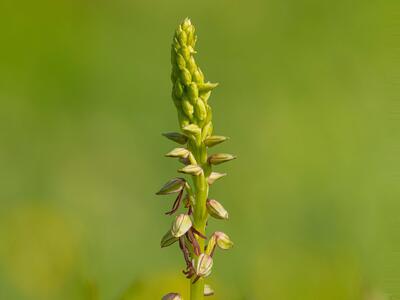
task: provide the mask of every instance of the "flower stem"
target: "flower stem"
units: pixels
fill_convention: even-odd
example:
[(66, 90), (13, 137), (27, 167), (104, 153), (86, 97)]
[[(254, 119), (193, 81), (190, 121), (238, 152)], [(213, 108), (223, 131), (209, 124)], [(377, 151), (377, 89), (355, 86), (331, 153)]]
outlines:
[(190, 299), (193, 300), (203, 300), (204, 298), (204, 280), (205, 279), (201, 278), (196, 282), (197, 283), (191, 284), (190, 291)]
[[(209, 187), (207, 182), (206, 175), (208, 173), (209, 167), (207, 161), (207, 153), (205, 145), (202, 143), (198, 144), (194, 143), (189, 143), (189, 148), (193, 154), (198, 164), (202, 166), (204, 173), (199, 176), (193, 176), (193, 181), (195, 197), (195, 202), (193, 212), (193, 227), (205, 236), (206, 232), (207, 212), (206, 203), (208, 196), (208, 191)], [(202, 278), (198, 279), (194, 284), (195, 277), (190, 282), (190, 300), (204, 300), (204, 279)], [(205, 252), (204, 251), (204, 239), (200, 237), (196, 236), (199, 244), (201, 253)], [(195, 261), (197, 262), (198, 257), (194, 256)]]

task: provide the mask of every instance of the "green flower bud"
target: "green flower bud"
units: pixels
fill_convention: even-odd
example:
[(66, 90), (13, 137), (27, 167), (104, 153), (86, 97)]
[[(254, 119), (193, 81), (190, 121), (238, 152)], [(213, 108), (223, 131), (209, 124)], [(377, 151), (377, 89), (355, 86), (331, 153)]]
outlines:
[(207, 82), (205, 83), (199, 84), (198, 87), (200, 93), (206, 93), (213, 90), (215, 88), (220, 84), (216, 83)]
[(178, 100), (182, 98), (184, 90), (183, 91), (183, 87), (181, 83), (177, 80), (174, 85), (173, 88), (174, 89), (173, 92), (174, 98), (175, 96)]
[[(203, 127), (202, 134), (202, 138), (203, 140), (210, 136), (211, 135), (213, 130), (213, 126), (211, 122), (209, 122)], [(208, 116), (207, 117), (208, 119)]]
[(182, 102), (182, 108), (187, 117), (189, 117), (190, 120), (193, 117), (194, 109), (193, 105), (188, 101), (190, 100), (184, 99)]
[(185, 18), (181, 26), (182, 29), (186, 31), (190, 28), (194, 28), (193, 27), (191, 23), (191, 20), (189, 18)]
[(205, 119), (207, 115), (207, 111), (204, 103), (201, 99), (200, 97), (196, 103), (195, 108), (195, 113), (196, 117), (200, 120), (204, 120)]
[[(195, 83), (197, 81), (193, 78), (195, 78), (195, 73), (194, 75), (195, 71), (196, 73), (197, 67), (195, 60), (193, 56), (191, 56), (189, 60), (186, 62), (186, 66), (189, 71), (192, 75), (192, 79)], [(196, 87), (197, 89), (197, 86)]]
[(176, 57), (176, 63), (177, 67), (181, 70), (185, 69), (186, 65), (185, 59), (184, 59), (182, 55), (178, 53)]
[(183, 126), (183, 131), (189, 134), (196, 135), (202, 134), (201, 133), (201, 129), (195, 124), (190, 124), (188, 125), (184, 127)]
[(178, 172), (190, 175), (198, 176), (202, 174), (203, 173), (203, 169), (200, 166), (196, 165), (186, 165), (186, 166), (178, 170)]
[(178, 110), (178, 117), (180, 124), (182, 128), (190, 124), (189, 118), (185, 115), (183, 111)]
[[(206, 124), (210, 123), (208, 129), (212, 128), (211, 123), (211, 110), (207, 105), (207, 101), (212, 89), (218, 85), (210, 82), (204, 83), (204, 75), (201, 70), (197, 65), (193, 55), (197, 52), (194, 48), (196, 41), (195, 28), (190, 22), (184, 21), (176, 30), (171, 49), (172, 73), (171, 77), (173, 81), (173, 99), (178, 111), (180, 125), (183, 127), (191, 123), (203, 128)], [(207, 130), (206, 137), (212, 134)], [(201, 85), (201, 91), (199, 91), (198, 83)], [(197, 142), (201, 142), (200, 137)], [(190, 104), (185, 101), (186, 98)], [(185, 118), (181, 115), (184, 114)]]
[(173, 178), (173, 179), (167, 182), (156, 194), (157, 195), (166, 195), (179, 192), (184, 188), (186, 182), (185, 179), (181, 178)]
[(193, 30), (193, 34), (192, 32), (188, 37), (188, 43), (190, 43), (190, 44), (194, 49), (197, 41), (197, 37), (194, 32)]
[(223, 250), (227, 250), (233, 247), (233, 243), (229, 237), (229, 236), (222, 232), (215, 232), (214, 234), (216, 237), (216, 242), (218, 247)]
[(208, 161), (210, 164), (216, 165), (232, 160), (236, 158), (236, 157), (230, 154), (223, 153), (220, 153), (216, 154), (211, 154), (213, 155), (209, 156)]
[(165, 295), (164, 295), (161, 300), (182, 300), (182, 296), (181, 298), (180, 294), (176, 293), (169, 293)]
[(168, 230), (168, 231), (163, 237), (160, 244), (161, 246), (161, 248), (167, 247), (173, 244), (177, 241), (178, 241), (178, 238), (174, 237), (171, 232), (171, 230)]
[(176, 237), (177, 238), (184, 235), (192, 226), (192, 222), (189, 215), (185, 214), (182, 214), (178, 215), (172, 224), (171, 232), (172, 236)]
[(211, 91), (205, 93), (201, 93), (201, 98), (205, 101), (203, 102), (208, 103), (208, 100), (211, 94)]
[(200, 67), (198, 67), (198, 71), (203, 79), (204, 79), (204, 75)]
[(204, 141), (205, 145), (209, 147), (212, 147), (221, 143), (229, 139), (228, 137), (220, 136), (208, 136)]
[(182, 46), (180, 50), (181, 53), (186, 61), (189, 61), (191, 54), (192, 51), (191, 51), (189, 47), (185, 46)]
[(178, 38), (179, 42), (182, 46), (186, 45), (187, 41), (187, 35), (185, 31), (180, 31), (178, 35)]
[(204, 277), (206, 277), (210, 275), (212, 268), (213, 264), (213, 260), (211, 256), (203, 253), (198, 257), (197, 264), (194, 259), (192, 262), (192, 264), (193, 266), (197, 276)]
[(219, 219), (223, 219), (227, 220), (229, 217), (229, 215), (225, 208), (216, 200), (214, 199), (208, 199), (206, 203), (207, 209), (209, 214), (215, 218)]
[(195, 103), (198, 97), (198, 89), (196, 84), (192, 82), (188, 88), (187, 93), (188, 96), (192, 103)]
[(226, 173), (211, 172), (211, 173), (207, 179), (209, 185), (213, 184), (214, 182), (220, 178), (221, 178), (227, 175)]
[(194, 32), (194, 28), (195, 27), (191, 26), (186, 29), (187, 35), (187, 39), (188, 37), (187, 42), (189, 46), (190, 44), (193, 48), (195, 45), (195, 41), (196, 43)]
[(204, 78), (201, 73), (197, 70), (196, 70), (192, 73), (193, 75), (193, 81), (199, 84), (203, 83), (204, 82)]
[(176, 132), (168, 132), (166, 133), (162, 133), (162, 135), (169, 139), (182, 145), (187, 143), (188, 139), (186, 135)]
[(204, 286), (204, 296), (210, 296), (214, 295), (214, 291), (210, 285), (206, 284)]
[(164, 155), (167, 157), (182, 158), (187, 158), (185, 157), (189, 156), (190, 152), (188, 149), (184, 148), (176, 148), (172, 150), (168, 153)]
[(181, 73), (181, 78), (180, 76), (181, 81), (185, 86), (189, 86), (191, 82), (192, 78), (191, 74), (190, 73), (187, 69), (182, 69), (180, 75)]
[[(190, 44), (188, 47), (191, 54), (196, 54), (197, 52)], [(189, 59), (190, 61), (190, 58)]]

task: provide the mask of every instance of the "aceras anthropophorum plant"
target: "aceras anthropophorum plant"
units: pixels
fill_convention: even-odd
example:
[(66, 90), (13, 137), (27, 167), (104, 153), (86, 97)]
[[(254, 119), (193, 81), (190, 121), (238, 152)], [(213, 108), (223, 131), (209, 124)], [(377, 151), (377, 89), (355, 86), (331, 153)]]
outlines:
[[(171, 55), (172, 69), (171, 79), (173, 84), (172, 97), (177, 110), (180, 127), (182, 132), (169, 132), (162, 135), (183, 146), (170, 150), (165, 156), (177, 158), (184, 166), (177, 171), (191, 177), (191, 184), (187, 179), (179, 177), (171, 179), (160, 190), (157, 195), (177, 194), (176, 199), (167, 215), (173, 215), (183, 203), (185, 212), (177, 215), (174, 219), (171, 227), (161, 240), (161, 247), (167, 247), (177, 242), (185, 260), (186, 268), (182, 271), (190, 281), (190, 290), (191, 300), (199, 300), (214, 293), (211, 287), (204, 283), (204, 278), (210, 275), (213, 264), (213, 257), (216, 247), (225, 250), (231, 248), (233, 244), (228, 235), (222, 232), (215, 232), (207, 240), (206, 233), (206, 227), (209, 216), (224, 220), (228, 219), (228, 213), (225, 209), (217, 200), (208, 198), (209, 186), (226, 174), (212, 171), (212, 166), (235, 159), (234, 155), (221, 153), (208, 155), (206, 150), (228, 139), (223, 136), (213, 135), (212, 112), (208, 102), (212, 91), (219, 84), (206, 82), (203, 73), (196, 64), (194, 57), (196, 40), (195, 29), (187, 17), (176, 31), (173, 38)], [(182, 297), (177, 293), (170, 293), (161, 298), (178, 300)]]

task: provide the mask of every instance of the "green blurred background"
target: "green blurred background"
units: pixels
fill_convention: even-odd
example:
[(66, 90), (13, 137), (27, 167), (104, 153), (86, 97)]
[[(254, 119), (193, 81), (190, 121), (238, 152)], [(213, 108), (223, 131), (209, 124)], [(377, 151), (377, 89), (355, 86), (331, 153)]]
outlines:
[(0, 299), (15, 300), (69, 299), (106, 300), (158, 299), (166, 292), (178, 290), (187, 295), (187, 284), (181, 273), (184, 263), (177, 247), (160, 250), (159, 241), (172, 220), (162, 214), (171, 206), (172, 198), (158, 198), (153, 193), (174, 174), (179, 164), (162, 156), (174, 146), (159, 133), (178, 129), (175, 109), (170, 98), (170, 44), (174, 29), (187, 15), (191, 18), (199, 34), (197, 59), (207, 78), (221, 83), (211, 97), (216, 133), (230, 136), (231, 140), (214, 150), (237, 154), (240, 159), (217, 168), (230, 175), (213, 186), (210, 195), (223, 203), (230, 213), (230, 222), (211, 221), (210, 230), (224, 230), (233, 238), (236, 247), (230, 252), (217, 252), (214, 271), (208, 282), (217, 290), (214, 299), (245, 300), (369, 300), (400, 299), (400, 108), (398, 83), (400, 62), (398, 36), (400, 25), (397, 1), (235, 0), (192, 1), (82, 0), (35, 1), (1, 0), (0, 8)]

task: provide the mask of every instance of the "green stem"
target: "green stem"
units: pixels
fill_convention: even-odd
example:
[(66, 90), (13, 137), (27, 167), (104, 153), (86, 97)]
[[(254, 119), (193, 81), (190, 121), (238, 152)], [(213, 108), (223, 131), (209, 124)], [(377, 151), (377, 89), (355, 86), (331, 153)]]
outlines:
[(205, 279), (201, 278), (196, 282), (197, 283), (191, 284), (190, 291), (190, 299), (193, 300), (203, 300), (204, 298), (204, 280)]
[[(195, 143), (190, 143), (189, 147), (199, 165), (201, 165), (204, 171), (202, 175), (193, 177), (194, 190), (195, 202), (193, 211), (193, 215), (194, 227), (205, 236), (207, 217), (207, 212), (206, 203), (208, 196), (208, 185), (206, 175), (209, 171), (209, 167), (207, 161), (207, 154), (205, 145), (202, 143), (199, 145)], [(204, 280), (205, 279), (201, 278), (194, 283), (192, 283), (194, 279), (190, 281), (190, 300), (204, 300)], [(204, 252), (204, 239), (197, 237), (201, 252)], [(198, 258), (194, 255), (196, 263)]]

